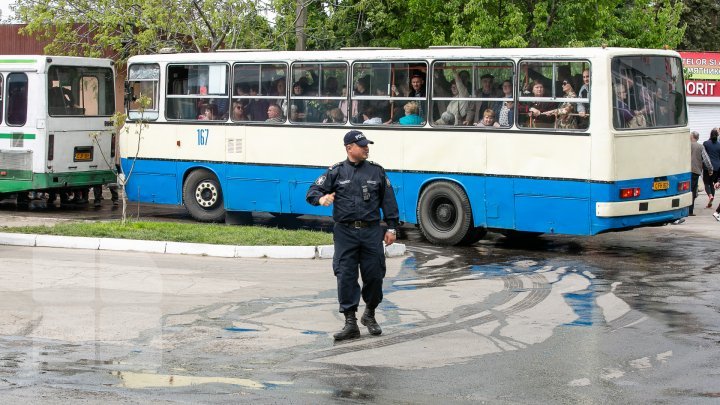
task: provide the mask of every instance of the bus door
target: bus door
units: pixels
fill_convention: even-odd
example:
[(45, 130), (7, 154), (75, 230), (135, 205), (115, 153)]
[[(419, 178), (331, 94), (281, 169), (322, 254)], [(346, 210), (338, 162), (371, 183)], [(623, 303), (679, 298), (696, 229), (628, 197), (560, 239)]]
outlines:
[(115, 112), (114, 77), (112, 69), (108, 67), (74, 66), (51, 65), (48, 69), (47, 78), (47, 145), (48, 149), (47, 166), (52, 174), (50, 181), (52, 186), (73, 186), (101, 184), (115, 180), (111, 171), (114, 166), (112, 143), (114, 128), (110, 117)]
[(0, 70), (0, 193), (9, 193), (32, 189), (33, 170), (41, 170), (42, 164), (34, 164), (34, 159), (42, 156), (43, 150), (38, 150), (36, 140), (39, 136), (36, 129), (31, 124), (35, 122), (35, 117), (30, 115), (35, 111), (27, 107), (37, 101), (32, 98), (32, 89), (38, 85), (30, 81), (37, 76), (33, 71), (17, 71), (17, 69)]

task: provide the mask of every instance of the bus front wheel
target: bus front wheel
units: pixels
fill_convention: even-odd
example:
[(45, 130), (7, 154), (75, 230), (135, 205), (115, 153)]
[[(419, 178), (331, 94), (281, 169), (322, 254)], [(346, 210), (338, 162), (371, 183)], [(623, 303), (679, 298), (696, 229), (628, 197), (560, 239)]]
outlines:
[(200, 169), (190, 173), (186, 179), (183, 188), (183, 202), (190, 215), (195, 219), (202, 222), (223, 222), (225, 214), (222, 189), (216, 176), (208, 170)]
[(437, 182), (429, 185), (422, 193), (419, 200), (417, 214), (419, 226), (424, 236), (432, 243), (446, 245), (472, 244), (484, 236), (485, 228), (474, 228), (470, 201), (463, 189), (458, 184), (447, 182)]

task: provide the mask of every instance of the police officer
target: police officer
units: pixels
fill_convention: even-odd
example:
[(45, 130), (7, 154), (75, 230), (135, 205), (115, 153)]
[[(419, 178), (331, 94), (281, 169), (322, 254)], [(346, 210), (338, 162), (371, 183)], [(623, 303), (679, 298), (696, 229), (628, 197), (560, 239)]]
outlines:
[[(367, 160), (370, 142), (361, 131), (351, 130), (344, 137), (347, 159), (332, 166), (311, 185), (305, 198), (310, 204), (328, 206), (334, 203), (333, 211), (334, 227), (334, 245), (333, 270), (337, 279), (339, 308), (345, 317), (345, 326), (333, 336), (336, 341), (360, 337), (356, 314), (361, 294), (366, 306), (361, 322), (373, 336), (383, 333), (375, 318), (375, 309), (382, 300), (382, 283), (386, 272), (383, 241), (388, 246), (395, 241), (399, 215), (393, 188), (384, 170), (380, 165)], [(380, 208), (383, 212), (388, 229), (384, 231), (380, 224)], [(358, 268), (363, 283), (362, 290), (358, 284)]]

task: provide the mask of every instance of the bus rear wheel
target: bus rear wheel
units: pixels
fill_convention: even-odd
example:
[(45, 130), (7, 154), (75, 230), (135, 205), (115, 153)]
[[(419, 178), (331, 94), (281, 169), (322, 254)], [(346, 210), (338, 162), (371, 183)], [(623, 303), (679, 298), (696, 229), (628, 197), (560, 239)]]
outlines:
[(202, 222), (220, 222), (224, 221), (225, 213), (222, 190), (219, 182), (216, 176), (210, 171), (203, 169), (199, 169), (190, 173), (186, 179), (183, 186), (183, 202), (190, 215), (195, 219)]
[(474, 228), (470, 202), (466, 194), (458, 184), (446, 182), (437, 182), (429, 185), (422, 193), (419, 200), (417, 214), (419, 227), (426, 239), (435, 244), (448, 245), (462, 245), (474, 243), (483, 237), (487, 231), (483, 228)]

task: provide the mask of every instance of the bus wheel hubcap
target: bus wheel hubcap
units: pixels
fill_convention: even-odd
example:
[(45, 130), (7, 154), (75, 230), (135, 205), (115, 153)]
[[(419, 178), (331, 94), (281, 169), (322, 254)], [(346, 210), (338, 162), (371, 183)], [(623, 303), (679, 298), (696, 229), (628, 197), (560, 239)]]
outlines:
[(218, 198), (218, 192), (216, 187), (213, 183), (204, 181), (197, 185), (195, 194), (196, 200), (201, 207), (208, 208), (212, 206), (217, 202)]
[(441, 202), (436, 205), (435, 212), (435, 217), (438, 226), (444, 230), (451, 228), (455, 220), (456, 214), (456, 210), (453, 204), (446, 202)]

